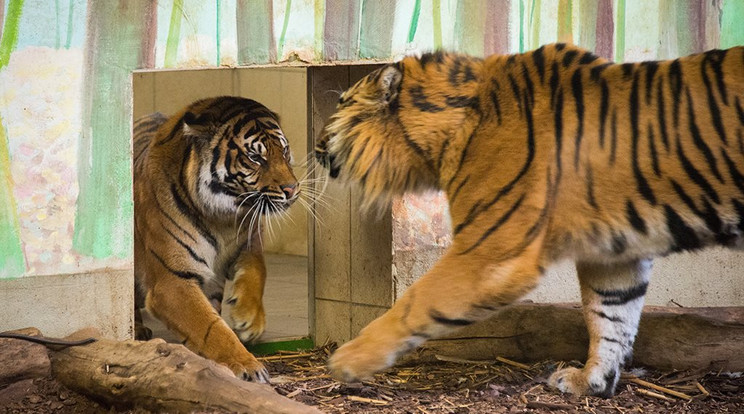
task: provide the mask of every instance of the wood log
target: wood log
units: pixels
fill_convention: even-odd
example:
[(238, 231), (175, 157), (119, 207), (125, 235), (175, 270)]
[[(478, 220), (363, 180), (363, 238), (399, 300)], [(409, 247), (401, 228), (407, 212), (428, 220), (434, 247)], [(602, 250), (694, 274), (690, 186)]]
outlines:
[[(411, 363), (418, 359), (435, 360), (437, 355), (470, 360), (493, 360), (498, 356), (524, 362), (534, 362), (548, 360), (585, 361), (588, 348), (588, 335), (580, 306), (572, 304), (544, 304), (520, 303), (506, 308), (493, 318), (463, 329), (450, 337), (428, 341), (418, 352), (403, 359), (401, 363)], [(677, 308), (649, 306), (644, 309), (638, 335), (635, 342), (633, 366), (643, 366), (664, 370), (705, 369), (731, 371), (744, 371), (744, 307), (698, 308)]]
[[(26, 379), (30, 379), (49, 376), (51, 365), (46, 346), (18, 339), (0, 338), (0, 388), (12, 383)], [(17, 334), (33, 336), (40, 336), (41, 334), (39, 330), (35, 328), (25, 328), (25, 329), (3, 332)]]
[[(188, 412), (210, 410), (249, 413), (319, 413), (315, 409), (279, 395), (268, 385), (247, 382), (237, 379), (228, 368), (194, 354), (182, 345), (165, 343), (161, 338), (144, 342), (131, 340), (121, 342), (104, 339), (99, 339), (94, 343), (51, 352), (52, 370), (53, 376), (67, 387), (118, 409), (143, 409), (159, 412)], [(82, 336), (76, 333), (72, 338), (78, 339)]]

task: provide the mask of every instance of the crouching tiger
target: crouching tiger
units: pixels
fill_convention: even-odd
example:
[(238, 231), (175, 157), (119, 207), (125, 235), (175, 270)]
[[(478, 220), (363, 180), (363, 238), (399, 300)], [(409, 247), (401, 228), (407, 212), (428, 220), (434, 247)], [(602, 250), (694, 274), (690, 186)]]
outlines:
[(447, 192), (454, 240), (445, 255), (398, 300), (390, 310), (363, 329), (357, 338), (342, 346), (328, 361), (334, 376), (347, 381), (365, 377), (394, 363), (396, 357), (428, 340), (483, 319), (535, 288), (546, 268), (562, 258), (576, 261), (584, 311), (590, 336), (589, 357), (583, 369), (569, 368), (553, 373), (548, 383), (567, 393), (613, 396), (622, 367), (630, 361), (653, 257), (715, 244), (741, 249), (744, 214), (744, 47), (713, 51), (669, 61), (616, 64), (570, 45), (552, 44), (525, 54), (494, 56), (483, 59), (446, 53), (409, 57), (371, 73), (341, 95), (337, 109), (320, 136), (315, 156), (336, 176), (359, 183), (367, 204), (386, 204), (394, 194), (433, 189)]
[(268, 374), (263, 365), (242, 345), (259, 337), (264, 330), (265, 320), (262, 298), (266, 273), (262, 252), (260, 226), (261, 215), (287, 209), (299, 195), (298, 183), (291, 168), (289, 147), (275, 114), (256, 101), (237, 97), (218, 97), (195, 102), (170, 118), (156, 113), (139, 119), (134, 124), (135, 277), (137, 336), (147, 336), (148, 332), (141, 324), (139, 310), (143, 305), (183, 340), (185, 345), (196, 353), (227, 366), (239, 377), (267, 383)]

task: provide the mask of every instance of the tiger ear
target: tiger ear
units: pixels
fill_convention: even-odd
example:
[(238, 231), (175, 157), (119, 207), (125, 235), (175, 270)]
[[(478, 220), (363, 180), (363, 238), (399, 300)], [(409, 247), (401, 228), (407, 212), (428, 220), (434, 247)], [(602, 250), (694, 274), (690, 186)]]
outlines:
[(378, 85), (383, 94), (383, 98), (388, 104), (397, 98), (402, 77), (401, 71), (395, 66), (391, 65), (383, 68), (378, 81)]
[(197, 115), (190, 111), (184, 113), (182, 118), (184, 135), (199, 138), (209, 138), (213, 132), (213, 128), (215, 123), (212, 114), (205, 114)]

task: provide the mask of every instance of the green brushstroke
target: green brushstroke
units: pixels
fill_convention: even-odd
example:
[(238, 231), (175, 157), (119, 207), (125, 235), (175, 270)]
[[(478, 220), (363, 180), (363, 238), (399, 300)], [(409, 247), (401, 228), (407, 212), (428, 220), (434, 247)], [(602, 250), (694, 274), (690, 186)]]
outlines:
[(407, 41), (408, 43), (412, 43), (414, 39), (418, 24), (421, 8), (421, 0), (416, 0), (415, 2), (414, 9), (409, 29)]
[(286, 34), (290, 17), (291, 11), (291, 6), (292, 0), (286, 0), (285, 12), (282, 30), (280, 35), (278, 47), (278, 59), (281, 60), (284, 46), (286, 39)]
[(530, 49), (537, 49), (540, 45), (539, 32), (540, 26), (541, 0), (532, 0), (532, 7), (529, 18), (529, 25), (531, 29), (530, 44)]
[(573, 43), (573, 33), (572, 29), (573, 21), (572, 19), (573, 15), (573, 7), (572, 0), (559, 0), (558, 15), (557, 38), (559, 42)]
[(578, 22), (579, 26), (579, 37), (578, 44), (582, 47), (596, 52), (596, 30), (598, 11), (599, 6), (597, 1), (584, 1), (578, 3), (579, 11), (579, 18)]
[(524, 12), (525, 7), (524, 6), (524, 0), (520, 0), (519, 3), (519, 52), (521, 53), (525, 51), (525, 44), (524, 39), (525, 35)]
[(483, 7), (484, 3), (473, 1), (460, 1), (457, 5), (454, 30), (455, 38), (455, 48), (460, 52), (476, 56), (484, 56), (485, 44), (484, 39), (485, 35), (484, 31), (487, 14)]
[(387, 59), (391, 56), (393, 26), (395, 18), (395, 0), (365, 0), (362, 2), (359, 43), (359, 52), (361, 58), (376, 58)]
[(432, 7), (433, 29), (433, 34), (434, 47), (437, 51), (442, 48), (442, 36), (441, 13), (441, 0), (432, 0)]
[(0, 279), (17, 277), (22, 275), (26, 269), (20, 236), (19, 223), (16, 208), (16, 204), (12, 192), (12, 180), (10, 168), (10, 161), (7, 137), (1, 116), (0, 119)]
[(183, 0), (173, 0), (172, 12), (171, 12), (169, 29), (166, 41), (166, 45), (164, 61), (164, 67), (172, 67), (176, 66), (178, 49), (180, 38), (180, 30), (183, 13)]
[(736, 0), (728, 0), (723, 3), (723, 8), (721, 14), (720, 45), (721, 48), (731, 48), (729, 47), (744, 45), (744, 1)]
[(73, 26), (73, 18), (74, 0), (70, 0), (69, 3), (68, 17), (67, 26), (67, 31), (66, 38), (65, 49), (69, 49), (71, 45), (72, 40)]
[(625, 41), (625, 22), (626, 4), (626, 0), (617, 0), (617, 15), (616, 34), (615, 39), (616, 47), (614, 57), (615, 55), (615, 61), (620, 62), (624, 61)]
[(2, 39), (0, 42), (0, 69), (7, 65), (11, 54), (18, 42), (18, 29), (23, 6), (25, 0), (11, 0), (8, 2), (5, 19), (5, 23), (3, 29)]
[(88, 20), (84, 74), (81, 119), (81, 132), (78, 149), (78, 169), (79, 195), (77, 199), (73, 239), (73, 248), (81, 254), (95, 258), (131, 258), (133, 245), (132, 228), (133, 210), (131, 156), (131, 135), (132, 101), (123, 97), (132, 97), (131, 74), (133, 69), (141, 68), (150, 52), (142, 47), (153, 47), (152, 39), (145, 41), (144, 36), (153, 35), (152, 31), (146, 30), (152, 10), (151, 3), (143, 1), (128, 2), (126, 8), (120, 2), (106, 1), (88, 2), (89, 13), (97, 18)]
[[(8, 144), (8, 139), (2, 118), (0, 116), (0, 278), (9, 278), (21, 276), (26, 270), (25, 260), (20, 237), (20, 229), (16, 206), (12, 191), (13, 186), (10, 165), (10, 156)], [(2, 39), (0, 43), (0, 71), (8, 64), (10, 56), (17, 44), (18, 38), (18, 29), (24, 1), (20, 0), (10, 0), (8, 4), (3, 27)]]
[(238, 64), (245, 65), (272, 62), (276, 60), (276, 46), (273, 34), (273, 4), (271, 0), (258, 1), (250, 0), (238, 0), (236, 5), (238, 57)]
[(60, 13), (59, 0), (55, 0), (55, 49), (59, 49), (61, 45), (61, 32), (60, 17)]
[(324, 43), (323, 41), (324, 37), (325, 9), (325, 0), (315, 0), (314, 5), (314, 43), (315, 59), (320, 60), (322, 59)]

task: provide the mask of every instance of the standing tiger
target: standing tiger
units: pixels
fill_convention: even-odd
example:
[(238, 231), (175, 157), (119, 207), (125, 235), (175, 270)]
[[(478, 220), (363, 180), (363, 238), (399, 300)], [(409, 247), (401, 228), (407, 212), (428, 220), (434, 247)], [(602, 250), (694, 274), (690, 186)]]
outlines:
[(182, 339), (187, 347), (203, 356), (228, 366), (238, 377), (268, 382), (268, 372), (243, 345), (259, 337), (264, 330), (265, 318), (262, 300), (266, 272), (263, 258), (259, 223), (263, 214), (285, 210), (299, 195), (299, 186), (291, 168), (288, 142), (281, 129), (276, 114), (256, 101), (237, 97), (218, 97), (196, 101), (169, 119), (158, 113), (138, 119), (134, 126), (134, 175), (136, 314), (140, 336), (147, 336), (137, 312), (143, 305)]
[(630, 362), (653, 257), (716, 244), (741, 249), (744, 222), (744, 47), (713, 51), (668, 61), (616, 64), (574, 46), (555, 43), (524, 54), (491, 56), (484, 59), (446, 53), (433, 53), (387, 65), (369, 75), (341, 95), (337, 109), (319, 139), (315, 155), (336, 176), (359, 183), (367, 204), (387, 203), (394, 194), (433, 189), (446, 191), (453, 227), (453, 241), (445, 255), (398, 300), (390, 310), (363, 329), (357, 338), (342, 346), (328, 361), (334, 377), (348, 381), (368, 376), (393, 364), (396, 357), (426, 341), (486, 318), (535, 288), (546, 268), (562, 259), (576, 261), (584, 312), (590, 336), (589, 357), (583, 369), (569, 368), (555, 372), (548, 382), (564, 392), (612, 397), (623, 366)]

